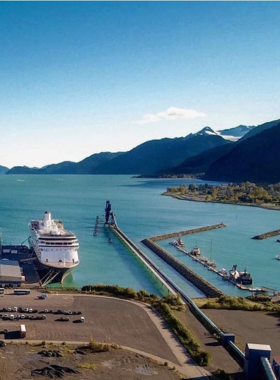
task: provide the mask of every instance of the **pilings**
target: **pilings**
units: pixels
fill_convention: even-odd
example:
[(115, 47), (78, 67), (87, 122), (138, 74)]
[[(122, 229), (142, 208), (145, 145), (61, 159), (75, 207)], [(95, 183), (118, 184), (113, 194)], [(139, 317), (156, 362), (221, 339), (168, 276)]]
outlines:
[(152, 239), (145, 239), (141, 242), (150, 249), (162, 259), (171, 266), (185, 278), (189, 281), (205, 294), (210, 297), (218, 297), (224, 294), (218, 289), (203, 278), (194, 272), (189, 268), (171, 255), (161, 247), (156, 244)]
[(178, 232), (167, 234), (157, 236), (149, 238), (152, 242), (168, 239), (176, 237), (185, 235), (198, 233), (207, 231), (215, 229), (222, 228), (226, 227), (227, 226), (223, 223), (219, 223), (221, 224), (217, 224), (203, 227), (194, 229), (186, 230)]
[(257, 235), (253, 237), (252, 238), (252, 239), (261, 240), (265, 239), (279, 235), (280, 235), (280, 229), (272, 231), (271, 231), (263, 234)]

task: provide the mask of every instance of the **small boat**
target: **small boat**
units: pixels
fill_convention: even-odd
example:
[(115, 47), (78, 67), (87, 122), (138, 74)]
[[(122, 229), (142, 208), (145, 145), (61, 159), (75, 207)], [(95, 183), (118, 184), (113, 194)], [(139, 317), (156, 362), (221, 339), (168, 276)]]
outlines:
[(223, 269), (218, 270), (218, 274), (220, 274), (222, 276), (227, 276), (227, 270), (225, 268), (221, 268)]
[(253, 282), (253, 280), (250, 274), (247, 271), (245, 267), (244, 271), (238, 271), (237, 269), (237, 265), (233, 265), (233, 267), (229, 272), (229, 280), (235, 283), (243, 285), (251, 285)]
[(208, 261), (207, 265), (208, 267), (208, 268), (212, 269), (216, 268), (217, 264), (216, 265), (215, 261)]
[(208, 263), (208, 259), (206, 257), (202, 257), (200, 260), (203, 264), (207, 264)]
[(175, 247), (183, 247), (185, 246), (181, 238), (179, 236), (178, 239), (173, 241), (169, 242), (169, 244)]
[(177, 246), (184, 247), (185, 245), (182, 240), (181, 237), (178, 237), (177, 242)]
[(177, 241), (173, 241), (169, 242), (170, 245), (176, 247), (177, 247)]
[(279, 260), (280, 260), (280, 255), (276, 255), (276, 259)]
[(200, 256), (201, 254), (200, 249), (196, 246), (194, 246), (192, 250), (190, 252), (191, 255), (196, 256)]

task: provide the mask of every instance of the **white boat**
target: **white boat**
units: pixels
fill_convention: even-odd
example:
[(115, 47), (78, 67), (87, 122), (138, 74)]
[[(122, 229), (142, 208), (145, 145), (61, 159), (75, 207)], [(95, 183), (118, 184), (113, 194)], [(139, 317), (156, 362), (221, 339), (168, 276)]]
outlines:
[(173, 241), (169, 242), (169, 244), (175, 247), (183, 247), (185, 246), (181, 238), (179, 236), (178, 239)]
[(51, 282), (62, 282), (68, 273), (79, 264), (79, 245), (77, 237), (72, 232), (65, 230), (62, 221), (52, 219), (51, 213), (46, 211), (42, 220), (32, 220), (29, 224), (30, 235), (29, 240), (29, 245), (34, 251), (37, 258), (37, 267), (41, 280), (42, 285), (46, 285)]
[(193, 248), (190, 252), (191, 255), (196, 256), (200, 256), (201, 254), (199, 247), (196, 246), (194, 247)]
[(280, 260), (280, 255), (277, 255), (276, 258), (278, 260)]
[(223, 269), (218, 270), (218, 274), (220, 274), (222, 276), (227, 276), (227, 270), (225, 268), (221, 268)]

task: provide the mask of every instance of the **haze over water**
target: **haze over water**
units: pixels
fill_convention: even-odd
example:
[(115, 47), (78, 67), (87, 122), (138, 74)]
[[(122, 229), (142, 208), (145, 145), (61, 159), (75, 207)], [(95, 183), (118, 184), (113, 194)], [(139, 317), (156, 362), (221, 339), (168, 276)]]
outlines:
[[(191, 297), (202, 296), (202, 294), (142, 245), (140, 241), (145, 238), (224, 222), (228, 227), (220, 229), (182, 237), (188, 250), (197, 244), (202, 250), (202, 255), (210, 258), (216, 262), (218, 268), (230, 269), (235, 263), (241, 271), (246, 267), (253, 277), (254, 286), (266, 286), (280, 291), (279, 276), (280, 262), (275, 259), (276, 254), (280, 254), (280, 245), (275, 238), (259, 241), (250, 239), (255, 235), (280, 228), (280, 212), (250, 207), (181, 201), (160, 195), (167, 187), (199, 182), (185, 179), (171, 180), (138, 179), (127, 176), (46, 176), (35, 176), (2, 175), (0, 179), (0, 224), (3, 244), (20, 244), (29, 237), (28, 224), (31, 219), (41, 219), (45, 211), (51, 211), (53, 218), (63, 221), (65, 228), (72, 231), (77, 235), (80, 245), (80, 265), (66, 278), (66, 285), (80, 287), (86, 284), (106, 283), (147, 290), (152, 293), (161, 294), (165, 290), (154, 277), (111, 231), (100, 226), (97, 236), (93, 236), (93, 232), (96, 216), (103, 217), (106, 200), (110, 200), (120, 228), (171, 278)], [(225, 292), (234, 295), (247, 295), (208, 270), (168, 244), (168, 240), (159, 243), (177, 258)], [(113, 244), (108, 243), (109, 236), (113, 238)]]

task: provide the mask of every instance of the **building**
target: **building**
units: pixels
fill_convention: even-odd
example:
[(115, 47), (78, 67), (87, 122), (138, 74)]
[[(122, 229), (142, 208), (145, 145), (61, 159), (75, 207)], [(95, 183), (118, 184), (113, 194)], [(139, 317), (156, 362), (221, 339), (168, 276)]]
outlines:
[(6, 285), (10, 285), (14, 287), (20, 286), (25, 279), (26, 278), (22, 275), (20, 266), (18, 261), (15, 261), (6, 259), (2, 259), (1, 261), (0, 259), (0, 287), (4, 287)]

